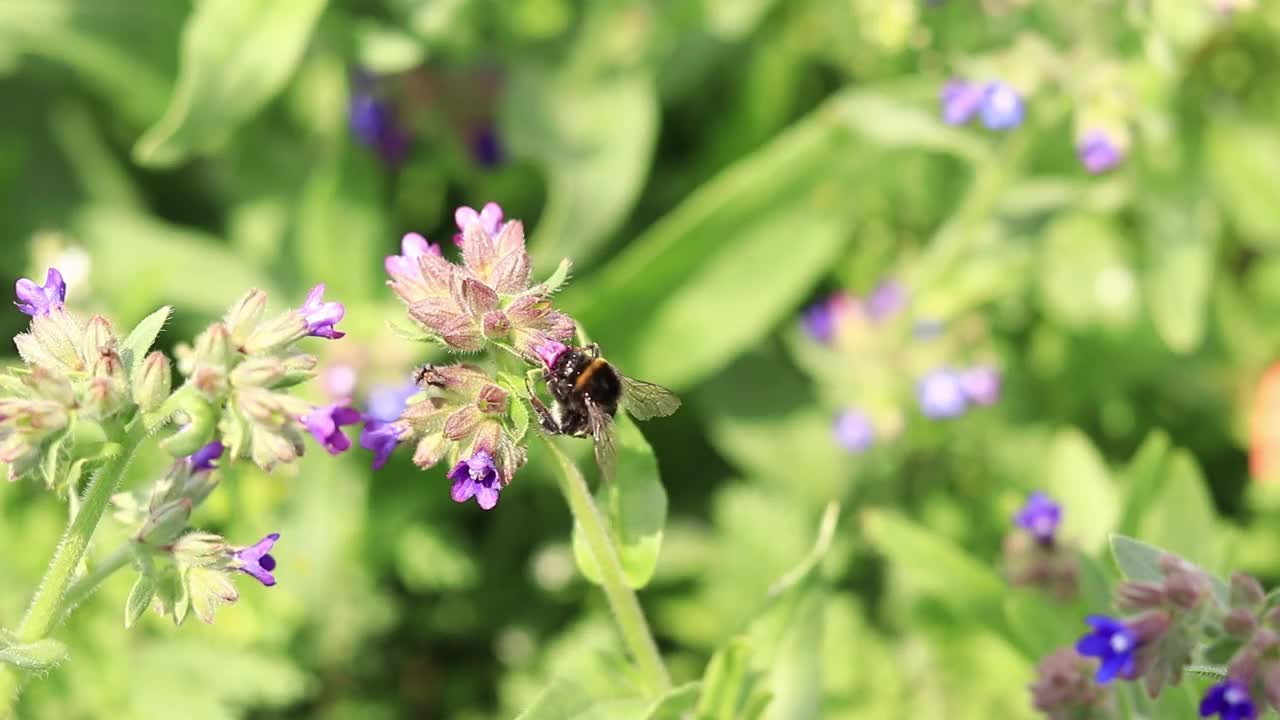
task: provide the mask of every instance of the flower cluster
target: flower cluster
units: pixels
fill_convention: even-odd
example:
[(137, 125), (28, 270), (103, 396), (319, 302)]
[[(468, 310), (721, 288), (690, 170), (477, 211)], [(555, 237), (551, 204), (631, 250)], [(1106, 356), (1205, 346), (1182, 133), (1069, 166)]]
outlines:
[[(459, 231), (453, 238), (462, 263), (449, 262), (440, 246), (413, 232), (402, 237), (400, 254), (385, 258), (388, 284), (405, 305), (421, 332), (453, 353), (497, 352), (494, 356), (537, 365), (544, 350), (568, 341), (576, 334), (576, 323), (552, 307), (551, 298), (568, 277), (567, 261), (547, 282), (533, 284), (522, 222), (506, 219), (503, 209), (492, 201), (481, 208), (459, 207), (453, 215)], [(500, 372), (484, 363), (460, 363), (419, 368), (416, 386), (389, 389), (384, 397), (371, 398), (360, 445), (375, 452), (375, 467), (380, 467), (398, 444), (414, 444), (413, 462), (424, 469), (446, 461), (453, 500), (463, 503), (473, 498), (484, 509), (491, 509), (526, 458), (525, 438), (530, 414), (520, 394), (524, 379)]]
[(809, 357), (816, 373), (830, 376), (828, 385), (838, 393), (854, 378), (861, 381), (847, 393), (854, 401), (843, 404), (832, 416), (832, 433), (836, 442), (851, 453), (862, 452), (900, 433), (903, 424), (902, 411), (912, 393), (923, 415), (932, 419), (955, 418), (974, 408), (993, 405), (999, 400), (1001, 379), (994, 365), (982, 361), (957, 370), (952, 358), (969, 353), (982, 342), (981, 330), (976, 338), (970, 325), (951, 334), (945, 326), (929, 318), (916, 318), (911, 311), (911, 294), (906, 285), (895, 279), (886, 279), (861, 298), (843, 290), (829, 294), (803, 310), (799, 323), (805, 335), (823, 350), (817, 353), (801, 350), (802, 360)]
[(317, 285), (301, 307), (267, 318), (265, 293), (253, 289), (231, 308), (225, 317), (199, 335), (192, 346), (178, 346), (178, 370), (187, 380), (160, 409), (175, 421), (175, 427), (161, 444), (174, 455), (189, 454), (217, 438), (226, 446), (230, 460), (248, 458), (267, 471), (277, 464), (293, 462), (303, 451), (303, 431), (308, 431), (332, 454), (349, 449), (350, 443), (339, 428), (359, 421), (359, 413), (337, 405), (314, 408), (287, 390), (315, 376), (316, 358), (299, 350), (296, 343), (309, 336), (336, 340), (344, 335), (335, 328), (346, 311), (341, 303), (323, 301), (324, 285)]
[(1032, 492), (1013, 519), (1018, 530), (1006, 536), (1003, 547), (1005, 575), (1012, 585), (1039, 588), (1064, 601), (1076, 597), (1079, 573), (1079, 559), (1076, 550), (1058, 539), (1057, 535), (1063, 512), (1060, 505), (1041, 492)]

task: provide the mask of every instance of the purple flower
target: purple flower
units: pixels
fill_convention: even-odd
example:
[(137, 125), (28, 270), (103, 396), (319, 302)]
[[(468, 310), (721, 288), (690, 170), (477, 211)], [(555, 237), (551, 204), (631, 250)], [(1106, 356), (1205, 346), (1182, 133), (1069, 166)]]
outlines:
[(940, 94), (944, 122), (951, 125), (961, 125), (967, 123), (975, 114), (981, 105), (984, 97), (984, 91), (981, 85), (957, 78), (949, 81), (943, 88)]
[(1061, 520), (1062, 511), (1061, 506), (1043, 493), (1037, 491), (1030, 494), (1025, 504), (1014, 516), (1013, 520), (1015, 524), (1025, 530), (1042, 545), (1051, 545)]
[(361, 413), (351, 407), (333, 404), (317, 407), (302, 419), (303, 425), (330, 454), (337, 455), (351, 448), (351, 441), (341, 432), (340, 427), (356, 424), (361, 420)]
[(308, 325), (309, 336), (336, 339), (344, 337), (345, 333), (336, 330), (334, 325), (343, 318), (345, 311), (344, 305), (339, 302), (324, 302), (322, 299), (325, 287), (324, 283), (320, 283), (311, 290), (300, 311)]
[(224, 445), (219, 441), (215, 440), (207, 444), (187, 458), (193, 472), (210, 471), (216, 468), (214, 461), (220, 458), (224, 451)]
[(801, 323), (806, 332), (816, 341), (825, 344), (830, 343), (834, 338), (839, 328), (841, 317), (852, 300), (845, 292), (835, 292), (811, 305), (802, 312)]
[(918, 401), (923, 414), (934, 419), (952, 418), (963, 414), (967, 408), (967, 401), (961, 383), (959, 374), (952, 369), (943, 367), (931, 372), (919, 381), (917, 388)]
[(1103, 130), (1094, 128), (1086, 132), (1077, 145), (1077, 154), (1081, 162), (1089, 173), (1096, 174), (1105, 172), (1117, 166), (1123, 158), (1123, 152), (1107, 133)]
[(960, 375), (960, 384), (966, 400), (974, 405), (983, 406), (992, 405), (998, 401), (1000, 393), (1000, 375), (993, 367), (982, 365), (963, 370)]
[(1139, 644), (1138, 637), (1124, 622), (1105, 616), (1091, 615), (1086, 618), (1086, 622), (1094, 630), (1080, 638), (1076, 645), (1077, 653), (1087, 657), (1098, 657), (1101, 662), (1096, 674), (1096, 681), (1103, 685), (1118, 676), (1129, 677), (1133, 675), (1135, 668), (1135, 654)]
[(47, 272), (46, 282), (42, 287), (31, 280), (26, 278), (19, 279), (16, 283), (15, 290), (18, 301), (14, 303), (20, 311), (31, 316), (35, 316), (47, 314), (56, 309), (61, 309), (64, 304), (67, 287), (61, 274), (56, 268), (50, 268)]
[(384, 261), (384, 267), (393, 280), (401, 280), (415, 278), (418, 274), (417, 257), (429, 254), (441, 257), (442, 253), (440, 246), (431, 243), (424, 237), (417, 233), (408, 233), (403, 236), (401, 243), (402, 255), (387, 256)]
[(490, 237), (497, 237), (503, 225), (504, 212), (501, 206), (495, 202), (488, 202), (478, 211), (466, 205), (455, 209), (455, 222), (460, 232), (453, 236), (454, 243), (460, 247), (463, 240), (463, 233), (472, 222), (479, 222), (481, 226)]
[(849, 408), (844, 410), (836, 416), (833, 426), (833, 434), (840, 445), (851, 452), (861, 452), (872, 446), (876, 436), (874, 427), (869, 417), (861, 411), (855, 408)]
[(561, 354), (568, 350), (567, 346), (555, 340), (548, 338), (544, 338), (533, 346), (533, 351), (541, 360), (547, 369), (553, 369)]
[(403, 411), (409, 398), (418, 392), (418, 385), (410, 380), (399, 385), (380, 385), (375, 387), (370, 391), (366, 400), (366, 416), (371, 419), (383, 422), (392, 422), (398, 419)]
[(372, 468), (377, 471), (382, 468), (407, 431), (393, 422), (387, 422), (376, 420), (369, 420), (361, 432), (359, 440), (361, 447), (374, 453)]
[(493, 508), (498, 501), (501, 484), (496, 466), (492, 457), (488, 451), (482, 449), (475, 452), (469, 459), (461, 461), (448, 473), (448, 477), (454, 481), (451, 488), (451, 496), (455, 502), (463, 503), (474, 496), (482, 509), (488, 510)]
[(904, 308), (907, 302), (907, 291), (904, 285), (896, 280), (890, 279), (879, 283), (867, 297), (865, 303), (867, 314), (877, 322), (885, 320)]
[(374, 94), (372, 79), (365, 76), (355, 78), (355, 87), (349, 102), (349, 121), (352, 132), (360, 142), (375, 149), (386, 164), (396, 166), (404, 161), (411, 137), (399, 127), (394, 107)]
[(496, 128), (491, 124), (485, 124), (471, 134), (470, 141), (471, 156), (477, 164), (484, 168), (492, 169), (502, 165), (505, 159), (505, 152)]
[(986, 127), (993, 130), (1004, 130), (1016, 127), (1022, 123), (1025, 111), (1023, 99), (1016, 89), (1004, 83), (996, 81), (988, 83), (984, 88), (981, 107), (981, 120)]
[(373, 469), (377, 470), (383, 467), (407, 430), (394, 424), (403, 411), (409, 398), (417, 392), (418, 386), (411, 381), (399, 386), (385, 385), (374, 388), (368, 395), (365, 418), (366, 423), (360, 435), (360, 446), (374, 453)]
[(1200, 717), (1209, 717), (1216, 714), (1223, 720), (1256, 720), (1258, 713), (1246, 686), (1238, 680), (1228, 678), (1209, 688), (1199, 706)]
[(250, 575), (266, 586), (272, 586), (276, 584), (276, 580), (271, 571), (276, 568), (276, 560), (269, 552), (280, 537), (279, 533), (271, 533), (264, 537), (254, 545), (240, 550), (233, 554), (233, 558), (237, 563), (236, 568)]

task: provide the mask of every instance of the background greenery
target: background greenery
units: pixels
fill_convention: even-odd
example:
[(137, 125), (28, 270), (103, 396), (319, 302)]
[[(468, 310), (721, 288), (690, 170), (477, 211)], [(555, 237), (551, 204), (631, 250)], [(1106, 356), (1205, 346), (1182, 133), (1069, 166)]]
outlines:
[[(454, 206), (496, 200), (532, 229), (531, 252), (544, 273), (571, 256), (577, 277), (559, 299), (623, 370), (675, 388), (687, 401), (676, 417), (643, 425), (660, 464), (670, 505), (656, 573), (641, 595), (677, 683), (698, 680), (718, 647), (714, 671), (771, 691), (768, 718), (1032, 718), (1027, 689), (1039, 655), (1082, 632), (1082, 611), (1106, 606), (1100, 577), (1086, 577), (1084, 602), (1062, 607), (1007, 587), (997, 570), (1010, 515), (1031, 488), (1045, 488), (1066, 504), (1065, 536), (1095, 552), (1116, 529), (1176, 550), (1216, 571), (1235, 567), (1280, 582), (1280, 493), (1247, 477), (1248, 416), (1258, 379), (1280, 343), (1280, 227), (1273, 212), (1280, 193), (1280, 4), (1227, 13), (1212, 1), (615, 0), (200, 0), (0, 0), (0, 270), (10, 280), (61, 267), (77, 311), (105, 311), (127, 328), (162, 302), (178, 307), (162, 343), (190, 337), (250, 285), (287, 306), (320, 280), (348, 307), (346, 340), (326, 346), (326, 362), (359, 368), (362, 390), (400, 380), (432, 354), (386, 329), (403, 311), (383, 285), (382, 259), (410, 229), (447, 244)], [(203, 510), (198, 524), (246, 542), (278, 529), (279, 587), (249, 587), (215, 625), (175, 628), (152, 616), (126, 634), (120, 618), (130, 579), (114, 578), (61, 632), (74, 658), (29, 689), (20, 711), (30, 718), (183, 717), (513, 718), (546, 690), (540, 717), (629, 717), (628, 679), (603, 597), (574, 567), (570, 518), (538, 446), (493, 513), (451, 503), (441, 469), (421, 473), (401, 455), (375, 474), (362, 450), (333, 460), (313, 447), (300, 465), (271, 476), (237, 466)], [(802, 306), (835, 287), (861, 294), (889, 275), (910, 287), (913, 315), (973, 331), (1005, 375), (1002, 402), (948, 423), (923, 419), (909, 390), (896, 399), (903, 432), (860, 455), (841, 450), (829, 436), (832, 413), (883, 380), (852, 357), (816, 357), (795, 322)], [(0, 626), (16, 620), (65, 521), (65, 505), (32, 482), (0, 487)], [(1004, 134), (940, 124), (937, 95), (948, 76), (1003, 77), (1027, 94), (1024, 126)], [(413, 141), (405, 163), (391, 168), (350, 135), (347, 115), (355, 68), (367, 71)], [(1128, 159), (1113, 173), (1090, 177), (1074, 156), (1076, 134), (1098, 113), (1133, 132)], [(769, 587), (809, 557), (824, 506), (841, 501), (840, 524), (816, 580), (770, 596)], [(907, 343), (887, 382), (909, 388), (930, 350)], [(492, 168), (471, 151), (476, 134), (493, 130), (505, 156)], [(743, 717), (736, 693), (716, 706), (714, 717)], [(6, 336), (24, 326), (17, 311), (0, 314)], [(137, 481), (163, 466), (159, 456), (138, 464)]]

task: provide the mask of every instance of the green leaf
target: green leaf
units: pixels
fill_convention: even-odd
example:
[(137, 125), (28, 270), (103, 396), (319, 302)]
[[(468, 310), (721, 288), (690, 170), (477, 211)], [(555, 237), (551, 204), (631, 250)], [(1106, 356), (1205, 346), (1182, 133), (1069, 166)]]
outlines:
[(1280, 140), (1269, 127), (1224, 121), (1211, 123), (1208, 128), (1206, 143), (1208, 174), (1214, 196), (1238, 230), (1254, 245), (1263, 249), (1280, 249), (1280, 230), (1275, 223), (1274, 200), (1280, 193)]
[(1103, 459), (1086, 436), (1075, 428), (1060, 430), (1053, 438), (1046, 460), (1047, 473), (1046, 490), (1062, 504), (1064, 510), (1061, 535), (1077, 543), (1088, 552), (1096, 552), (1103, 547), (1119, 516), (1119, 495)]
[(131, 590), (126, 603), (124, 621), (126, 629), (131, 628), (138, 620), (150, 605), (156, 591), (157, 583), (150, 573), (142, 573), (138, 578)]
[(1168, 435), (1164, 431), (1157, 429), (1149, 433), (1122, 474), (1122, 478), (1125, 495), (1124, 511), (1116, 527), (1118, 533), (1126, 535), (1136, 535), (1139, 530), (1139, 525), (1159, 487), (1171, 445)]
[(1005, 597), (1004, 606), (1005, 618), (1014, 640), (1029, 660), (1035, 661), (1057, 648), (1074, 640), (1077, 633), (1075, 627), (1062, 621), (1063, 615), (1063, 606), (1050, 600), (1042, 593), (1031, 591), (1013, 591)]
[(833, 103), (833, 110), (844, 123), (874, 144), (884, 147), (917, 148), (946, 152), (975, 162), (991, 153), (986, 143), (979, 141), (972, 133), (948, 125), (942, 122), (935, 108), (926, 109), (907, 103), (884, 91), (856, 91), (846, 94)]
[[(1160, 568), (1160, 557), (1170, 553), (1163, 549), (1123, 535), (1114, 534), (1110, 539), (1111, 552), (1117, 566), (1126, 578), (1133, 581), (1159, 583), (1163, 581), (1164, 575)], [(1206, 572), (1215, 597), (1225, 608), (1229, 603), (1229, 588), (1222, 579)]]
[[(644, 587), (652, 577), (659, 556), (667, 509), (667, 496), (659, 476), (657, 461), (650, 446), (631, 419), (620, 413), (616, 420), (617, 456), (617, 471), (613, 480), (604, 482), (597, 495), (628, 584), (634, 588)], [(600, 584), (600, 576), (595, 560), (579, 527), (575, 524), (573, 535), (574, 556), (584, 576), (594, 583)]]
[(180, 70), (177, 84), (164, 115), (145, 132), (134, 147), (134, 158), (140, 163), (155, 167), (175, 166), (192, 154), (216, 151), (227, 142), (233, 131), (276, 95), (292, 75), (325, 4), (325, 0), (281, 0), (274, 2), (244, 2), (240, 0), (201, 0), (183, 27)]
[(1204, 335), (1217, 241), (1217, 227), (1204, 203), (1194, 200), (1163, 199), (1150, 201), (1147, 209), (1144, 238), (1145, 257), (1144, 288), (1148, 304), (1157, 333), (1169, 348), (1177, 353), (1187, 354), (1199, 347)]
[(1193, 456), (1185, 450), (1179, 449), (1173, 452), (1163, 474), (1158, 492), (1150, 502), (1141, 525), (1140, 537), (1157, 546), (1204, 566), (1213, 567), (1218, 559), (1216, 524), (1213, 502), (1200, 469)]
[(638, 698), (602, 698), (588, 688), (569, 680), (556, 679), (539, 696), (530, 707), (517, 716), (515, 720), (617, 720), (621, 718), (642, 717), (647, 705), (645, 700)]
[(172, 307), (166, 305), (152, 313), (138, 323), (121, 344), (120, 354), (127, 374), (131, 374), (137, 362), (149, 352), (160, 332), (172, 313)]
[(382, 289), (382, 259), (395, 244), (387, 237), (381, 191), (381, 170), (374, 156), (364, 148), (351, 143), (342, 143), (339, 147), (331, 149), (310, 173), (302, 190), (298, 210), (298, 232), (295, 238), (295, 256), (300, 260), (302, 273), (313, 282), (325, 281), (332, 296), (351, 304), (360, 299), (373, 297), (378, 289)]
[(65, 660), (68, 655), (68, 649), (65, 644), (51, 638), (43, 639), (28, 643), (9, 643), (4, 637), (0, 637), (0, 663), (12, 665), (21, 669), (39, 672), (46, 672)]
[(713, 655), (703, 677), (701, 694), (697, 703), (696, 717), (700, 720), (736, 720), (736, 712), (746, 684), (749, 669), (750, 645), (746, 638), (735, 638)]
[[(624, 372), (681, 390), (693, 385), (757, 343), (798, 304), (822, 275), (827, 274), (849, 237), (853, 219), (848, 187), (857, 161), (866, 155), (856, 152), (846, 131), (834, 124), (829, 114), (819, 111), (796, 124), (768, 146), (735, 164), (699, 189), (589, 279), (566, 289), (561, 305), (581, 322)], [(780, 245), (779, 238), (796, 240)]]
[(702, 682), (696, 681), (681, 685), (670, 690), (653, 704), (643, 716), (644, 720), (683, 720), (688, 712), (696, 706), (701, 692)]
[(1125, 251), (1125, 241), (1112, 223), (1098, 216), (1076, 213), (1062, 216), (1054, 220), (1045, 231), (1044, 245), (1040, 256), (1039, 291), (1042, 304), (1050, 315), (1068, 327), (1079, 330), (1101, 325), (1113, 329), (1127, 329), (1135, 320), (1139, 309), (1137, 280)]
[(509, 91), (505, 93), (501, 119), (503, 137), (516, 155), (533, 159), (543, 166), (547, 175), (547, 199), (531, 242), (539, 268), (549, 268), (565, 256), (581, 263), (588, 261), (627, 215), (647, 176), (658, 128), (658, 99), (650, 71), (639, 69), (616, 73), (584, 72), (569, 64), (554, 73), (542, 68), (518, 66)]

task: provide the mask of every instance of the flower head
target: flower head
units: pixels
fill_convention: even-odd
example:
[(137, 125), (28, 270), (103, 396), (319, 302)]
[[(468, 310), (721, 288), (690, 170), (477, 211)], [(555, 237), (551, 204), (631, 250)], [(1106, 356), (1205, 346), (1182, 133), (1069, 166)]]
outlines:
[(981, 85), (957, 78), (949, 81), (943, 88), (940, 94), (944, 122), (951, 125), (962, 125), (966, 123), (975, 115), (982, 103), (984, 96), (984, 90)]
[(63, 307), (66, 295), (66, 285), (60, 272), (55, 268), (50, 268), (47, 273), (45, 285), (41, 286), (26, 278), (19, 279), (16, 284), (15, 291), (18, 301), (14, 303), (20, 311), (31, 316), (45, 315), (52, 311)]
[(869, 417), (861, 411), (855, 408), (847, 408), (837, 415), (833, 425), (833, 433), (838, 444), (851, 452), (860, 452), (869, 448), (874, 444), (876, 436), (875, 429)]
[(1223, 720), (1256, 720), (1258, 712), (1246, 686), (1238, 680), (1228, 678), (1209, 688), (1199, 706), (1199, 713), (1202, 718), (1217, 715)]
[(384, 385), (373, 389), (368, 396), (365, 417), (365, 425), (360, 436), (360, 446), (374, 453), (373, 470), (381, 469), (385, 464), (396, 447), (409, 429), (395, 423), (405, 409), (408, 399), (418, 392), (417, 383), (409, 382), (401, 385)]
[(250, 575), (266, 586), (272, 586), (276, 584), (276, 580), (272, 573), (276, 566), (276, 559), (269, 553), (280, 536), (279, 533), (270, 533), (253, 545), (231, 553), (235, 568)]
[(307, 324), (308, 335), (315, 337), (321, 337), (331, 339), (338, 339), (344, 337), (345, 333), (336, 330), (334, 325), (342, 319), (345, 313), (345, 308), (342, 303), (332, 301), (328, 302), (322, 301), (325, 288), (324, 283), (320, 283), (310, 291), (300, 311)]
[(993, 81), (984, 86), (981, 107), (981, 118), (984, 125), (991, 130), (1003, 130), (1015, 128), (1022, 123), (1025, 112), (1023, 99), (1016, 89), (1009, 85), (998, 81)]
[(224, 451), (224, 446), (220, 441), (214, 440), (198, 450), (187, 458), (192, 472), (211, 471), (217, 467), (214, 462), (221, 457)]
[(968, 402), (978, 406), (989, 406), (998, 401), (1000, 393), (1000, 374), (992, 367), (983, 365), (969, 368), (960, 373), (960, 383), (963, 394)]
[(388, 165), (397, 166), (405, 159), (411, 138), (399, 125), (394, 106), (374, 93), (372, 78), (358, 77), (355, 83), (356, 87), (350, 99), (348, 111), (350, 127), (353, 134), (360, 142), (376, 150), (383, 161)]
[(1033, 705), (1036, 709), (1046, 713), (1049, 718), (1089, 718), (1098, 716), (1087, 711), (1105, 707), (1109, 700), (1109, 693), (1095, 682), (1089, 671), (1088, 662), (1070, 647), (1062, 647), (1041, 659), (1037, 667), (1037, 679), (1031, 687)]
[(1081, 162), (1089, 173), (1096, 174), (1105, 172), (1115, 167), (1122, 161), (1124, 154), (1122, 149), (1106, 131), (1095, 128), (1086, 132), (1077, 145), (1077, 154)]
[(486, 510), (492, 509), (496, 505), (502, 486), (494, 460), (488, 451), (482, 449), (475, 452), (470, 458), (461, 461), (448, 473), (448, 477), (454, 481), (451, 488), (451, 497), (457, 502), (462, 503), (474, 496), (480, 507)]
[(1014, 516), (1014, 523), (1026, 531), (1042, 545), (1050, 545), (1054, 542), (1056, 532), (1061, 521), (1062, 510), (1061, 506), (1043, 493), (1037, 491), (1030, 494), (1025, 504)]
[(920, 380), (917, 387), (918, 400), (921, 410), (929, 418), (940, 419), (957, 417), (965, 412), (968, 403), (963, 390), (959, 374), (950, 368), (943, 367), (932, 371)]
[(302, 418), (303, 425), (330, 454), (337, 455), (351, 448), (351, 441), (340, 430), (341, 426), (353, 425), (361, 421), (361, 412), (351, 407), (332, 404), (315, 408), (312, 412)]
[(401, 241), (402, 254), (385, 257), (384, 263), (385, 269), (393, 281), (412, 281), (420, 276), (417, 258), (427, 254), (441, 256), (442, 252), (439, 246), (431, 243), (422, 235), (410, 232), (404, 235)]
[(469, 206), (463, 206), (456, 209), (454, 217), (459, 232), (453, 236), (454, 243), (459, 246), (463, 246), (464, 236), (468, 225), (474, 222), (478, 222), (483, 230), (491, 237), (496, 237), (500, 232), (503, 226), (504, 212), (501, 206), (495, 202), (487, 202), (479, 212)]
[(1080, 638), (1076, 645), (1076, 649), (1081, 655), (1099, 658), (1101, 662), (1096, 674), (1096, 681), (1101, 684), (1105, 684), (1117, 676), (1130, 677), (1134, 675), (1136, 664), (1135, 655), (1139, 645), (1139, 636), (1123, 622), (1106, 616), (1091, 615), (1086, 618), (1086, 622), (1094, 630)]
[(547, 339), (534, 345), (532, 349), (534, 353), (542, 362), (547, 369), (553, 369), (560, 356), (569, 349), (562, 343), (555, 340)]
[(361, 432), (359, 440), (361, 447), (374, 453), (372, 468), (377, 471), (384, 466), (394, 450), (408, 431), (407, 428), (396, 423), (376, 420), (369, 420)]

